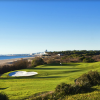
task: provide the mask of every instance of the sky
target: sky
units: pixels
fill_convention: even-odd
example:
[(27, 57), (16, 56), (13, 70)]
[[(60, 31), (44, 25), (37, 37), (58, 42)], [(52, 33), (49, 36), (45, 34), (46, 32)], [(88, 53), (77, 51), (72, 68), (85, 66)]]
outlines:
[(58, 0), (36, 0), (18, 0), (20, 1), (14, 0), (1, 0), (0, 3), (0, 54), (15, 54), (43, 52), (47, 49), (49, 51), (56, 51), (77, 50), (100, 50), (100, 1), (98, 0), (70, 0), (62, 0), (64, 1)]

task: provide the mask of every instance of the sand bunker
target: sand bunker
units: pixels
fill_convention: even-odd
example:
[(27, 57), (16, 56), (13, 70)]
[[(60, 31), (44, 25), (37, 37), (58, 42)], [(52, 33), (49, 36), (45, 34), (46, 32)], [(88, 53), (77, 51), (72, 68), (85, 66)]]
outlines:
[(20, 71), (17, 71), (9, 73), (9, 76), (30, 76), (38, 74), (37, 72), (32, 72)]

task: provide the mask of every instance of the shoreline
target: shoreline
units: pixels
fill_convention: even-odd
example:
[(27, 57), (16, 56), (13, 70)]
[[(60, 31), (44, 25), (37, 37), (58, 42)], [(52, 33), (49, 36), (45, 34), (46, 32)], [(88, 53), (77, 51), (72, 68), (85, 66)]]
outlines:
[(28, 59), (26, 60), (31, 61), (31, 59), (32, 59), (36, 56), (32, 57), (19, 58), (8, 59), (0, 60), (0, 66), (4, 65), (8, 65), (13, 63), (15, 61), (23, 59)]

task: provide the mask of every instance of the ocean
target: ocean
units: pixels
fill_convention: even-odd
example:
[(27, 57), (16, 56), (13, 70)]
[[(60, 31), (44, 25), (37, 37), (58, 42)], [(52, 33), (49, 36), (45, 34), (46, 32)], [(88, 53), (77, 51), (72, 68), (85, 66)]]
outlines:
[(34, 56), (0, 56), (0, 60), (10, 59), (19, 58), (32, 57)]

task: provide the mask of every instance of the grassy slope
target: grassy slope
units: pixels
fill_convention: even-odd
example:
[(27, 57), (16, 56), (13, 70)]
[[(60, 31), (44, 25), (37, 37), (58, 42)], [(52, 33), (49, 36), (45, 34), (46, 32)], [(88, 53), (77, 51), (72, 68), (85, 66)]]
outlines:
[[(75, 63), (63, 64), (62, 66), (58, 65), (45, 65), (39, 66), (33, 69), (23, 69), (24, 72), (24, 70), (27, 71), (34, 71), (39, 73), (38, 75), (29, 77), (8, 77), (7, 79), (7, 75), (8, 73), (3, 74), (1, 79), (0, 80), (0, 91), (2, 91), (6, 93), (7, 95), (8, 93), (9, 98), (12, 99), (22, 99), (38, 92), (49, 91), (54, 91), (55, 87), (62, 82), (64, 82), (73, 84), (74, 83), (74, 79), (78, 78), (81, 74), (86, 73), (90, 70), (96, 70), (100, 72), (100, 62), (95, 62), (97, 63)], [(69, 98), (70, 100), (70, 97)]]
[(100, 100), (100, 86), (94, 86), (92, 87), (93, 91), (92, 89), (91, 92), (80, 94), (73, 95), (69, 96), (67, 96), (62, 100)]

